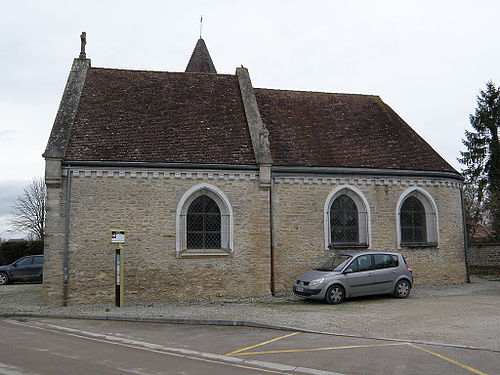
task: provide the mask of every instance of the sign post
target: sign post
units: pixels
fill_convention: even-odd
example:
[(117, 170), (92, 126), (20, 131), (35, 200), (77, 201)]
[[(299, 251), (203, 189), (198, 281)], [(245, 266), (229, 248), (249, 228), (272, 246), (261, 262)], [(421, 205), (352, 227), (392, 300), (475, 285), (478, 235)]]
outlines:
[(123, 283), (124, 275), (124, 254), (123, 245), (125, 242), (125, 232), (122, 230), (111, 230), (111, 244), (117, 244), (117, 248), (115, 252), (115, 305), (118, 307), (124, 307), (124, 281)]

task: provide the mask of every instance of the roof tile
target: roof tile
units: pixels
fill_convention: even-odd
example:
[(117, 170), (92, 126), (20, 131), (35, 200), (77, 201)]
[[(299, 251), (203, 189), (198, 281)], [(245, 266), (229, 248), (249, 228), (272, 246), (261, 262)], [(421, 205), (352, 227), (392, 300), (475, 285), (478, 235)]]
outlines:
[(405, 122), (377, 96), (262, 89), (255, 89), (255, 93), (263, 121), (270, 133), (271, 154), (275, 165), (287, 166), (336, 167), (352, 167), (415, 170), (444, 171), (456, 172), (453, 168)]
[(87, 160), (199, 163), (255, 164), (251, 140), (247, 126), (237, 78), (232, 75), (193, 73), (175, 73), (91, 68), (88, 73), (65, 155), (65, 160)]

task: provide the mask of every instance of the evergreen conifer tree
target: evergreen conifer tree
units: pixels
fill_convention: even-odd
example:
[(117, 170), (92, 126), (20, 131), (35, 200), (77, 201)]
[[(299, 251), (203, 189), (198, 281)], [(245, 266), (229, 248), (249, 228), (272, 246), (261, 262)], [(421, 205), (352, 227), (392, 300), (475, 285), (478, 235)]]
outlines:
[(467, 167), (462, 171), (466, 184), (470, 185), (475, 192), (468, 203), (469, 207), (476, 207), (470, 211), (472, 224), (487, 224), (498, 237), (500, 233), (500, 145), (499, 141), (500, 119), (500, 87), (496, 88), (494, 82), (488, 81), (485, 90), (481, 90), (477, 98), (477, 107), (474, 114), (470, 114), (470, 121), (474, 131), (465, 131), (465, 138), (462, 143), (467, 147), (467, 151), (461, 152), (461, 156), (458, 160)]

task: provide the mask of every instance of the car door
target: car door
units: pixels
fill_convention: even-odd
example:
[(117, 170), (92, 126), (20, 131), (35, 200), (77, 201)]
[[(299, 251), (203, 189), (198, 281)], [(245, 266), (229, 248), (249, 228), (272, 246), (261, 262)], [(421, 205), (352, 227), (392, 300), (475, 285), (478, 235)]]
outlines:
[(33, 269), (33, 259), (32, 255), (27, 257), (24, 257), (20, 259), (12, 264), (11, 275), (11, 279), (28, 279), (32, 277)]
[(34, 279), (40, 280), (41, 281), (43, 277), (43, 256), (34, 256), (32, 274)]
[(355, 258), (346, 269), (345, 274), (345, 279), (348, 290), (348, 295), (351, 297), (372, 294), (373, 290), (372, 263), (372, 258), (370, 254), (364, 254), (366, 255), (361, 255)]
[(397, 255), (387, 254), (373, 254), (373, 290), (374, 294), (381, 294), (392, 293), (394, 288), (394, 282), (398, 275), (398, 271), (397, 273), (399, 263)]

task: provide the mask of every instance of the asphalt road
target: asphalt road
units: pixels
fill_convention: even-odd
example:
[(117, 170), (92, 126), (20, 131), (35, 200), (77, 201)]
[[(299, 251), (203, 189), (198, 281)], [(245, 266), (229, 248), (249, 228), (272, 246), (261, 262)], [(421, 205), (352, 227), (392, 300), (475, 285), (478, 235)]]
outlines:
[(137, 374), (242, 374), (257, 374), (270, 372), (236, 364), (227, 363), (166, 352), (138, 346), (122, 344), (115, 342), (82, 336), (72, 333), (63, 333), (41, 327), (35, 328), (21, 324), (13, 324), (9, 322), (1, 321), (0, 326), (1, 335), (0, 344), (0, 374), (13, 375), (48, 375), (69, 374), (73, 375), (104, 374), (108, 375)]
[(9, 375), (60, 374), (254, 374), (262, 373), (313, 374), (339, 373), (344, 374), (451, 374), (456, 375), (467, 374), (492, 375), (500, 373), (500, 353), (489, 350), (474, 350), (462, 348), (316, 334), (241, 327), (179, 325), (106, 321), (48, 319), (25, 319), (21, 320), (3, 319), (0, 323), (0, 373)]

